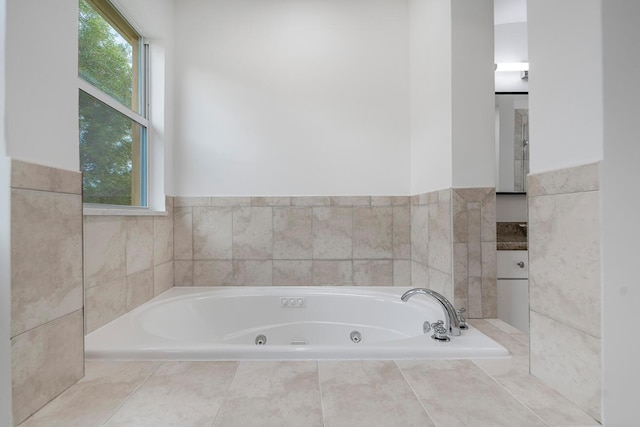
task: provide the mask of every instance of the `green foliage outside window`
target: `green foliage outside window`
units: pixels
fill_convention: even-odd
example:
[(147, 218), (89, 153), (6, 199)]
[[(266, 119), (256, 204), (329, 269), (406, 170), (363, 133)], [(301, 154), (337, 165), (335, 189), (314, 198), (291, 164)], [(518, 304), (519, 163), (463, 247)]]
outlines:
[[(139, 138), (141, 128), (137, 123), (86, 93), (80, 91), (79, 104), (80, 150), (80, 163), (83, 174), (83, 202), (88, 203), (127, 205), (138, 204), (132, 197), (132, 147), (134, 139)], [(99, 14), (84, 0), (80, 0), (78, 25), (79, 39), (79, 76), (84, 80), (126, 106), (131, 108), (134, 85), (132, 46)]]

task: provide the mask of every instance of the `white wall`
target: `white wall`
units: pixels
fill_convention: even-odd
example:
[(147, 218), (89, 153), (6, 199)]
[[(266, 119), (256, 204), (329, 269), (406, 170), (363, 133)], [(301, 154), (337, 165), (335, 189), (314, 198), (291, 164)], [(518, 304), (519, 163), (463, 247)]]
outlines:
[(7, 141), (8, 155), (13, 158), (54, 167), (76, 171), (79, 169), (77, 56), (77, 0), (42, 1), (38, 0), (7, 0), (6, 66), (6, 104), (11, 107), (6, 110)]
[(494, 123), (495, 110), (493, 53), (494, 49), (493, 30), (493, 0), (475, 0), (471, 2), (464, 0), (452, 0), (452, 86), (453, 188), (478, 187), (495, 187), (495, 154)]
[(10, 266), (10, 162), (6, 156), (5, 123), (5, 62), (6, 0), (0, 0), (0, 397), (0, 425), (9, 426), (13, 425), (12, 416), (11, 350), (10, 337), (10, 300), (11, 279)]
[[(528, 2), (528, 23), (530, 70), (529, 78), (530, 94), (530, 173), (537, 173), (596, 162), (602, 159), (602, 68), (600, 0), (537, 0)], [(556, 127), (558, 118), (562, 118), (564, 126)]]
[[(528, 43), (527, 22), (514, 22), (494, 26), (494, 63), (528, 62)], [(528, 80), (522, 80), (520, 72), (495, 72), (495, 88), (496, 92), (528, 92)]]
[(408, 194), (410, 177), (408, 4), (404, 1), (376, 0), (327, 1), (323, 0), (244, 0), (192, 0), (176, 2), (176, 125), (174, 185), (176, 195), (289, 195)]
[(603, 424), (612, 427), (623, 427), (638, 424), (637, 382), (640, 377), (640, 346), (630, 336), (637, 322), (637, 315), (640, 304), (640, 288), (638, 284), (637, 253), (637, 243), (640, 239), (640, 229), (637, 224), (640, 201), (637, 196), (640, 171), (638, 164), (640, 157), (640, 140), (637, 123), (640, 116), (640, 85), (637, 78), (637, 71), (640, 67), (640, 54), (637, 49), (640, 39), (640, 3), (620, 0), (602, 0), (603, 28), (604, 120), (604, 159), (601, 164), (601, 199), (603, 308), (602, 312), (603, 322), (602, 360), (603, 364)]
[(410, 28), (411, 136), (411, 194), (418, 194), (452, 187), (452, 142), (451, 51), (451, 5), (450, 1), (425, 0), (409, 0)]

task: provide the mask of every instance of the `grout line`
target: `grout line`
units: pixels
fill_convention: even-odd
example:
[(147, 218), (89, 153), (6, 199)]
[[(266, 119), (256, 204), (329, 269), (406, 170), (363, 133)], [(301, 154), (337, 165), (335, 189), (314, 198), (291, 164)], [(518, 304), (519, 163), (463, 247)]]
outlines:
[(485, 374), (490, 378), (501, 388), (508, 394), (512, 397), (519, 403), (522, 405), (545, 425), (550, 426), (545, 420), (513, 393), (497, 379), (491, 374), (476, 363), (474, 359), (470, 359), (473, 364), (477, 367)]
[(325, 418), (325, 411), (323, 399), (322, 389), (320, 377), (320, 360), (316, 360), (317, 377), (318, 381), (318, 388), (320, 396), (321, 413), (322, 419), (322, 423), (323, 427), (326, 425)]
[(210, 426), (211, 427), (213, 427), (221, 411), (228, 400), (229, 392), (234, 381), (235, 381), (240, 365), (243, 362), (240, 361), (236, 362), (236, 368), (233, 376), (226, 389), (224, 397), (222, 401), (218, 410), (213, 418), (212, 422)]
[(420, 398), (418, 394), (411, 384), (411, 383), (407, 378), (402, 368), (398, 365), (397, 360), (393, 360), (394, 364), (401, 374), (405, 382), (409, 387), (416, 398), (420, 404), (430, 420), (433, 422), (434, 426), (439, 427), (439, 425), (435, 419), (426, 407), (424, 403)]
[(112, 417), (125, 405), (132, 396), (136, 394), (139, 389), (147, 382), (150, 377), (154, 375), (157, 370), (164, 364), (161, 361), (156, 368), (152, 370), (152, 371), (147, 377), (143, 379), (137, 387), (135, 387), (133, 391), (117, 406), (105, 420), (102, 424), (103, 425), (107, 424)]

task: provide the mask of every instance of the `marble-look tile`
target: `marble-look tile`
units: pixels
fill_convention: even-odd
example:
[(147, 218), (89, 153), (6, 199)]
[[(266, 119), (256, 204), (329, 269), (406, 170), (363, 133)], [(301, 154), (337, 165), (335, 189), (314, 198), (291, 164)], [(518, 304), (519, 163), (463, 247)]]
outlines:
[(189, 260), (193, 259), (193, 208), (189, 207), (174, 207), (174, 260)]
[(503, 345), (511, 354), (511, 358), (491, 359), (474, 359), (474, 363), (490, 375), (497, 378), (529, 373), (529, 347), (527, 342), (523, 342), (508, 334), (488, 322), (489, 319), (470, 319), (468, 323), (489, 337)]
[(600, 419), (601, 373), (601, 344), (599, 339), (535, 312), (531, 310), (530, 315), (530, 355), (531, 373), (556, 390), (567, 399), (574, 403), (596, 419)]
[(273, 259), (311, 259), (313, 255), (313, 217), (312, 208), (308, 207), (293, 207), (289, 208), (273, 208)]
[[(412, 206), (416, 206), (420, 204), (420, 199), (419, 195), (412, 195), (414, 196), (410, 196), (410, 205)], [(372, 199), (372, 206), (373, 204), (373, 197)]]
[(451, 273), (439, 271), (439, 270), (429, 267), (428, 268), (428, 287), (433, 290), (441, 294), (451, 301), (454, 300), (454, 295), (452, 277)]
[(410, 206), (411, 202), (411, 197), (407, 196), (371, 196), (371, 206)]
[(453, 189), (445, 189), (437, 191), (437, 202), (440, 203), (450, 203), (451, 201), (452, 193)]
[(482, 303), (482, 277), (468, 277), (468, 298), (469, 300), (467, 310), (467, 318), (483, 318)]
[(86, 216), (84, 220), (84, 261), (85, 289), (126, 276), (126, 259), (125, 255), (126, 239), (125, 219), (117, 216)]
[(173, 229), (173, 215), (165, 217), (153, 217), (153, 228), (154, 226), (153, 234), (154, 246), (153, 250), (154, 256), (154, 265), (156, 266), (167, 262), (173, 260), (173, 246), (174, 242)]
[(239, 208), (233, 211), (233, 243), (232, 250), (234, 259), (272, 259), (273, 255), (273, 216), (271, 207), (250, 207), (246, 208)]
[(211, 197), (174, 197), (174, 207), (184, 207), (205, 206), (211, 206)]
[(331, 206), (331, 198), (328, 196), (303, 196), (301, 197), (291, 197), (291, 206)]
[(435, 425), (425, 411), (393, 361), (320, 361), (318, 363), (324, 415), (324, 426), (431, 426)]
[(194, 271), (194, 261), (190, 261), (174, 260), (174, 286), (194, 286), (194, 279), (193, 275)]
[(84, 374), (84, 348), (83, 315), (81, 309), (59, 318), (17, 336), (11, 339), (12, 381), (12, 398), (14, 423), (18, 424), (81, 378)]
[(497, 259), (496, 242), (483, 242), (481, 251), (482, 263), (482, 307), (483, 317), (488, 318), (497, 318)]
[(141, 271), (127, 276), (127, 295), (126, 310), (127, 312), (150, 300), (154, 295), (154, 268), (149, 268), (151, 269)]
[(355, 207), (353, 213), (353, 257), (356, 259), (388, 259), (393, 258), (393, 208), (389, 207)]
[(127, 299), (127, 277), (122, 277), (112, 281), (90, 288), (85, 291), (85, 317), (86, 333), (90, 332), (126, 313)]
[(454, 271), (453, 270), (454, 285), (454, 297), (459, 298), (468, 298), (468, 272), (467, 243), (453, 243)]
[(482, 277), (482, 245), (479, 239), (467, 243), (467, 251), (468, 273), (470, 277)]
[(214, 427), (259, 426), (263, 427), (298, 426), (323, 426), (322, 407), (318, 381), (317, 363), (312, 361), (292, 362), (271, 361), (264, 362), (240, 363), (225, 400), (215, 420)]
[(421, 263), (416, 261), (411, 261), (411, 282), (413, 287), (428, 287), (428, 269), (425, 265)]
[(127, 398), (158, 366), (159, 362), (107, 362), (87, 361), (85, 376), (77, 383), (65, 391), (22, 424), (19, 427), (78, 427), (101, 426)]
[(352, 261), (329, 261), (313, 260), (313, 285), (347, 286), (353, 285), (353, 265)]
[(501, 331), (523, 343), (528, 345), (529, 341), (529, 336), (525, 333), (516, 328), (509, 324), (499, 319), (494, 318), (492, 319), (485, 319), (485, 321)]
[(246, 207), (251, 206), (251, 197), (211, 197), (211, 206), (218, 207)]
[(444, 272), (452, 273), (452, 252), (451, 229), (451, 211), (450, 207), (447, 203), (429, 204), (428, 244), (427, 263), (429, 267), (437, 269)]
[(164, 292), (173, 287), (174, 279), (173, 261), (169, 261), (169, 262), (155, 266), (153, 275), (154, 279), (153, 286), (153, 295), (156, 296)]
[(482, 202), (488, 194), (496, 189), (492, 187), (476, 187), (472, 188), (456, 188), (452, 191), (463, 199), (468, 202)]
[(330, 198), (330, 206), (371, 206), (371, 196), (337, 196)]
[(354, 285), (359, 286), (393, 286), (393, 260), (353, 260), (353, 275)]
[(251, 261), (245, 260), (239, 261), (233, 260), (233, 284), (240, 286), (272, 286), (272, 272), (273, 274), (272, 260), (258, 261)]
[(273, 282), (274, 286), (307, 286), (313, 284), (313, 261), (309, 260), (273, 260)]
[(291, 206), (291, 197), (251, 197), (251, 206), (260, 207), (276, 207)]
[(496, 242), (496, 226), (497, 222), (496, 217), (496, 196), (495, 191), (492, 191), (488, 194), (487, 194), (481, 203), (481, 240), (484, 242)]
[[(436, 425), (461, 427), (466, 426), (474, 427), (479, 426), (503, 427), (545, 426), (545, 423), (469, 360), (429, 360), (427, 361), (397, 361), (398, 365), (434, 421)], [(456, 381), (457, 377), (464, 380)]]
[(527, 193), (529, 197), (545, 195), (592, 191), (599, 190), (599, 162), (591, 164), (568, 168), (543, 173), (528, 175), (527, 186)]
[(393, 207), (393, 259), (411, 259), (411, 218), (410, 205), (405, 206), (397, 206)]
[(393, 286), (411, 286), (411, 260), (393, 260)]
[(353, 254), (352, 245), (353, 226), (352, 221), (353, 208), (337, 207), (315, 207), (313, 210), (313, 259), (351, 259)]
[(82, 175), (80, 172), (61, 169), (30, 163), (12, 159), (11, 166), (11, 187), (16, 188), (82, 195)]
[(425, 265), (429, 262), (428, 261), (429, 211), (429, 206), (418, 205), (420, 206), (412, 206), (411, 211), (411, 259)]
[(225, 395), (237, 369), (237, 362), (165, 362), (159, 367), (108, 421), (105, 425), (113, 427), (118, 426), (154, 427), (164, 425), (210, 427), (224, 400)]
[(197, 286), (225, 286), (233, 284), (233, 262), (226, 260), (208, 260), (204, 261), (194, 261), (193, 266), (193, 280), (192, 285)]
[(453, 232), (453, 242), (459, 243), (468, 242), (468, 222), (469, 222), (467, 206), (467, 201), (462, 198), (455, 190), (452, 197), (452, 212), (453, 218), (452, 222)]
[(126, 253), (126, 274), (128, 275), (152, 268), (154, 264), (154, 229), (153, 225), (154, 219), (151, 217), (126, 217), (125, 224), (127, 230)]
[(193, 209), (193, 255), (194, 259), (202, 260), (213, 259), (232, 259), (232, 239), (233, 219), (232, 208), (216, 207), (197, 207)]
[(600, 280), (600, 247), (599, 196), (598, 192), (586, 192), (529, 198), (529, 249), (530, 305), (533, 310), (579, 329), (596, 337), (600, 336), (601, 285)]
[(11, 337), (81, 308), (82, 308), (83, 281), (82, 252), (82, 207), (81, 196), (77, 195), (13, 189), (11, 196)]

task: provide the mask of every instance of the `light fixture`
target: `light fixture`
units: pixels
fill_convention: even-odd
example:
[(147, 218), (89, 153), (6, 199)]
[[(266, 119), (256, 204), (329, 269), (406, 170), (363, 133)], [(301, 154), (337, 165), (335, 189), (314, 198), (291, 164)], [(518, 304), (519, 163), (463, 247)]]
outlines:
[(515, 62), (513, 63), (499, 63), (495, 64), (495, 72), (504, 72), (525, 71), (529, 70), (529, 62)]

